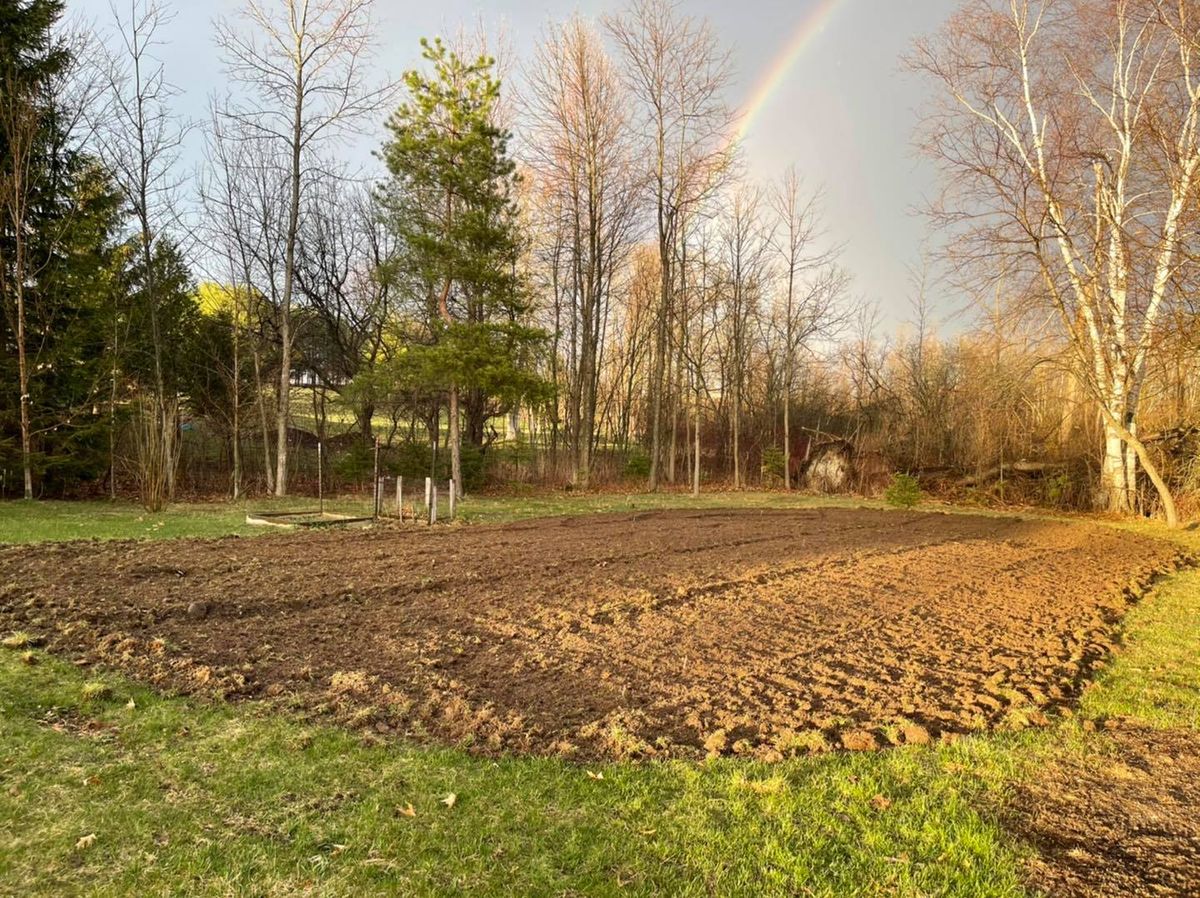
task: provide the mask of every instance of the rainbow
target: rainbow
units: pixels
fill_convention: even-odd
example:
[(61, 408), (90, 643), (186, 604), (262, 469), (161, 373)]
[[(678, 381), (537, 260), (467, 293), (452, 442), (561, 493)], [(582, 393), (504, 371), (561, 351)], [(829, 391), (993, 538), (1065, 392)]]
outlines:
[(731, 146), (742, 141), (755, 121), (768, 104), (792, 68), (810, 44), (822, 31), (843, 0), (815, 0), (812, 6), (802, 18), (788, 42), (756, 82), (748, 100), (734, 125), (729, 140)]

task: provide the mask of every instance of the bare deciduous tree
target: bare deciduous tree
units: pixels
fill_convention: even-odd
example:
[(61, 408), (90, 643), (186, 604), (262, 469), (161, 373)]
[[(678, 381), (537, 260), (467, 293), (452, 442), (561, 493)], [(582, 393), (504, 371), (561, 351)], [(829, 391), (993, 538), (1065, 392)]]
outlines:
[(819, 212), (820, 194), (806, 195), (796, 169), (792, 167), (787, 170), (772, 196), (772, 203), (778, 220), (774, 243), (780, 263), (783, 282), (781, 295), (775, 310), (775, 330), (782, 342), (784, 479), (786, 489), (791, 489), (791, 407), (800, 353), (813, 338), (831, 336), (844, 319), (844, 314), (837, 305), (844, 295), (849, 279), (837, 263), (840, 247), (820, 248)]
[(276, 496), (287, 493), (287, 438), (293, 350), (292, 313), (298, 238), (305, 191), (322, 172), (320, 145), (359, 125), (364, 117), (383, 108), (393, 91), (392, 84), (369, 85), (366, 68), (377, 36), (371, 14), (372, 0), (246, 0), (237, 22), (223, 19), (217, 22), (217, 42), (230, 80), (246, 89), (248, 96), (225, 104), (221, 114), (239, 126), (230, 131), (274, 147), (261, 158), (277, 160), (281, 168), (276, 174), (286, 186), (286, 212), (283, 239), (282, 283), (278, 291), (277, 330), (280, 357), (276, 417), (276, 461), (274, 483)]
[(731, 146), (728, 137), (733, 117), (722, 96), (730, 78), (729, 59), (707, 21), (684, 15), (675, 0), (635, 0), (624, 14), (606, 19), (607, 28), (623, 53), (626, 77), (642, 111), (654, 213), (654, 229), (660, 260), (660, 288), (655, 317), (654, 355), (648, 393), (651, 408), (649, 425), (651, 448), (649, 489), (658, 489), (661, 475), (664, 420), (664, 394), (668, 391), (667, 372), (672, 352), (671, 337), (678, 280), (675, 263), (681, 231), (680, 222), (688, 209), (711, 194), (720, 172), (727, 168)]
[(5, 223), (12, 236), (12, 260), (4, 260), (11, 275), (4, 284), (5, 310), (12, 320), (17, 343), (19, 410), (24, 499), (33, 500), (32, 437), (30, 375), (27, 340), (27, 313), (26, 290), (29, 274), (26, 231), (35, 175), (33, 160), (37, 138), (41, 127), (41, 117), (37, 107), (38, 98), (28, 96), (8, 72), (0, 91), (0, 129), (7, 151), (3, 173), (0, 178)]
[[(604, 338), (615, 280), (630, 250), (637, 206), (634, 148), (629, 129), (626, 93), (596, 34), (578, 17), (548, 30), (525, 77), (530, 89), (526, 109), (530, 125), (529, 154), (549, 207), (555, 211), (544, 221), (551, 230), (550, 241), (561, 250), (552, 256), (556, 299), (565, 294), (570, 308), (568, 353), (567, 410), (574, 482), (585, 489), (588, 485), (597, 436), (596, 423), (600, 371), (603, 365)], [(561, 317), (556, 322), (556, 334), (562, 331)]]
[(144, 271), (143, 293), (150, 325), (154, 380), (152, 397), (138, 406), (137, 434), (139, 487), (144, 507), (157, 512), (172, 497), (179, 454), (178, 399), (174, 389), (169, 390), (164, 375), (163, 356), (165, 349), (161, 330), (155, 252), (164, 231), (176, 217), (176, 194), (181, 183), (177, 172), (178, 157), (186, 130), (169, 107), (175, 91), (166, 79), (162, 64), (154, 55), (159, 30), (170, 21), (170, 14), (154, 0), (130, 0), (127, 15), (113, 2), (114, 39), (103, 64), (104, 102), (99, 105), (96, 132), (101, 156), (114, 179), (135, 222), (138, 252)]
[(737, 185), (723, 219), (722, 237), (725, 271), (723, 287), (726, 370), (724, 383), (729, 392), (734, 488), (741, 489), (744, 485), (741, 439), (742, 408), (753, 341), (753, 325), (762, 310), (762, 302), (769, 274), (771, 234), (765, 227), (760, 213), (761, 190), (744, 185)]

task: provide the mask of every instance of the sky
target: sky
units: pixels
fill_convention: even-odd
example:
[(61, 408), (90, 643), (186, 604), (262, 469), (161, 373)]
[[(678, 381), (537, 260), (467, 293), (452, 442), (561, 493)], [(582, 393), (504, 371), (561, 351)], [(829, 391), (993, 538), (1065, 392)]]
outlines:
[[(910, 266), (918, 265), (929, 231), (920, 209), (937, 184), (936, 171), (913, 150), (914, 127), (927, 85), (903, 69), (901, 58), (915, 38), (933, 31), (955, 10), (956, 0), (686, 0), (682, 4), (690, 14), (707, 17), (731, 53), (735, 74), (729, 89), (729, 104), (742, 109), (757, 100), (742, 137), (746, 171), (753, 180), (769, 186), (793, 163), (809, 187), (824, 190), (826, 231), (832, 241), (845, 244), (843, 263), (852, 276), (855, 296), (879, 304), (885, 324), (896, 327), (910, 318)], [(419, 63), (419, 38), (453, 32), (481, 21), (489, 30), (502, 29), (517, 59), (526, 58), (548, 22), (562, 19), (577, 11), (588, 17), (619, 9), (625, 0), (582, 0), (577, 4), (535, 0), (376, 0), (379, 41), (375, 65), (392, 77)], [(236, 11), (241, 0), (159, 0), (175, 14), (160, 36), (167, 78), (181, 91), (176, 101), (181, 116), (203, 121), (210, 95), (226, 88), (213, 41), (213, 19)], [(110, 0), (67, 0), (68, 11), (102, 30), (112, 19)], [(934, 292), (932, 298), (942, 320), (959, 310), (956, 298)], [(379, 128), (350, 151), (366, 160), (382, 134)], [(201, 137), (193, 132), (185, 163), (198, 163)]]

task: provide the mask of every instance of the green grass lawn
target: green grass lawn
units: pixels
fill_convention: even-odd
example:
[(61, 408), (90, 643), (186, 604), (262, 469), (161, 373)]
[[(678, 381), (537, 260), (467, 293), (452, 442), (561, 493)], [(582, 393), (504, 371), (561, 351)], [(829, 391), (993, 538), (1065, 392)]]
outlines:
[[(368, 744), (350, 732), (301, 724), (248, 707), (228, 708), (163, 698), (111, 675), (91, 681), (70, 666), (39, 654), (32, 666), (11, 650), (0, 656), (0, 763), (4, 772), (0, 800), (0, 879), (14, 894), (395, 895), (792, 895), (903, 894), (1018, 895), (1018, 850), (977, 807), (1000, 792), (1019, 760), (1010, 740), (972, 740), (934, 750), (900, 750), (878, 755), (836, 755), (769, 766), (733, 761), (580, 767), (562, 761), (517, 759), (492, 762), (454, 751)], [(109, 687), (101, 698), (86, 699), (96, 681)]]
[[(253, 704), (211, 704), (160, 695), (115, 675), (83, 671), (34, 648), (0, 648), (0, 895), (438, 895), (1024, 896), (1020, 872), (1027, 850), (1000, 825), (1006, 795), (1047, 753), (1088, 752), (1103, 733), (1085, 734), (1076, 718), (1043, 730), (965, 738), (954, 744), (863, 754), (832, 754), (768, 765), (739, 760), (580, 766), (557, 760), (476, 758), (459, 751), (378, 742), (369, 736), (286, 717)], [(1084, 695), (1081, 716), (1125, 715), (1164, 727), (1200, 727), (1200, 572), (1178, 573), (1127, 618), (1127, 648)], [(124, 507), (93, 519), (91, 506), (25, 505), (23, 523), (9, 504), (0, 506), (0, 539), (196, 535), (242, 532), (241, 508), (185, 508), (152, 520)], [(610, 497), (468, 502), (474, 520), (500, 520), (536, 514), (689, 505), (687, 497)], [(753, 495), (705, 499), (713, 505), (773, 506), (792, 498)]]
[[(280, 531), (246, 524), (245, 518), (248, 510), (300, 510), (318, 507), (316, 500), (304, 498), (250, 500), (239, 502), (179, 503), (159, 513), (149, 513), (134, 503), (102, 500), (84, 502), (56, 501), (27, 502), (14, 500), (0, 502), (0, 543), (28, 543), (82, 539), (157, 539), (191, 537), (199, 538), (232, 535), (256, 535)], [(340, 499), (326, 502), (327, 510), (358, 514), (369, 513), (370, 500)]]
[[(29, 543), (78, 539), (201, 538), (235, 534), (245, 536), (280, 532), (274, 528), (255, 527), (244, 522), (249, 510), (300, 510), (317, 508), (317, 500), (304, 497), (290, 497), (285, 499), (259, 498), (235, 502), (179, 503), (159, 513), (148, 513), (136, 504), (119, 501), (0, 501), (0, 543)], [(705, 493), (698, 500), (685, 493), (637, 494), (603, 493), (579, 495), (568, 494), (491, 497), (469, 497), (459, 505), (460, 519), (468, 523), (496, 523), (541, 516), (644, 510), (662, 508), (789, 508), (834, 504), (829, 500), (792, 494), (761, 492), (757, 493)], [(326, 510), (355, 515), (370, 515), (371, 500), (360, 496), (326, 499)], [(448, 512), (448, 500), (440, 496), (438, 510), (444, 520)], [(846, 500), (845, 505), (879, 504)]]

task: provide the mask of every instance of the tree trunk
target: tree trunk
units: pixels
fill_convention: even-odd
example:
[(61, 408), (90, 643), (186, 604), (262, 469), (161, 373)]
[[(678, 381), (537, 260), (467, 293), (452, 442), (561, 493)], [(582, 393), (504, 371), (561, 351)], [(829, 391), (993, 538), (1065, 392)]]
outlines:
[[(1122, 441), (1125, 452), (1136, 456), (1155, 488), (1163, 507), (1164, 516), (1168, 527), (1175, 530), (1179, 525), (1178, 513), (1171, 491), (1155, 465), (1144, 445), (1130, 428), (1126, 428), (1107, 406), (1101, 406), (1105, 418), (1106, 446), (1110, 445), (1110, 438), (1113, 433)], [(1123, 459), (1124, 463), (1121, 467), (1123, 481), (1128, 488), (1128, 473), (1130, 469), (1128, 459)], [(1108, 462), (1108, 455), (1106, 451), (1106, 465)], [(1115, 464), (1111, 470), (1116, 470)]]
[(668, 419), (670, 423), (670, 431), (667, 450), (667, 482), (674, 486), (676, 478), (676, 457), (678, 453), (677, 439), (678, 435), (678, 419), (679, 405), (676, 399), (676, 390), (672, 388), (668, 400)]
[(32, 451), (30, 409), (29, 374), (26, 350), (24, 285), (23, 246), (23, 240), (18, 236), (16, 253), (17, 259), (15, 285), (17, 312), (17, 328), (20, 422), (22, 461), (24, 488), (23, 496), (27, 500), (33, 500)]
[(256, 347), (253, 352), (253, 358), (255, 377), (255, 389), (258, 399), (263, 447), (263, 459), (267, 493), (274, 493), (274, 470), (272, 466), (271, 450), (267, 410), (266, 409), (258, 349)]
[(231, 483), (232, 499), (236, 501), (241, 495), (240, 413), (240, 343), (238, 333), (238, 318), (237, 295), (235, 286), (233, 324), (231, 337), (232, 341), (231, 411), (231, 458), (232, 462)]
[(1167, 526), (1172, 529), (1178, 528), (1179, 524), (1177, 509), (1172, 495), (1169, 488), (1150, 458), (1143, 443), (1130, 433), (1126, 433), (1128, 447), (1132, 450), (1131, 455), (1135, 455), (1151, 480), (1162, 503)]
[(732, 406), (732, 449), (733, 455), (734, 489), (738, 490), (742, 489), (740, 459), (740, 388), (735, 384)]
[(455, 491), (460, 499), (463, 495), (461, 456), (461, 441), (459, 417), (459, 392), (457, 387), (452, 387), (449, 392), (449, 429), (448, 436), (451, 454), (451, 468)]
[(785, 489), (790, 491), (792, 487), (790, 472), (791, 445), (790, 432), (790, 400), (792, 388), (790, 371), (785, 378), (783, 426), (783, 456)]
[(110, 499), (115, 500), (117, 496), (116, 443), (117, 437), (116, 414), (116, 406), (118, 386), (118, 371), (116, 363), (116, 330), (114, 326), (113, 363), (111, 374), (109, 412), (109, 459)]
[(291, 360), (291, 327), (290, 314), (294, 283), (295, 252), (297, 239), (301, 185), (301, 157), (303, 106), (305, 83), (302, 58), (301, 36), (297, 36), (293, 113), (291, 143), (290, 202), (286, 237), (284, 283), (280, 306), (280, 337), (281, 345), (279, 389), (276, 428), (277, 434), (275, 488), (275, 496), (282, 497), (287, 494), (287, 432), (290, 404)]
[[(1101, 505), (1110, 512), (1121, 514), (1127, 514), (1133, 511), (1133, 484), (1129, 481), (1131, 463), (1130, 452), (1120, 434), (1111, 424), (1106, 422), (1104, 427), (1105, 435), (1105, 449), (1101, 472)], [(1131, 461), (1136, 476), (1136, 455)]]
[(659, 488), (662, 447), (662, 423), (664, 379), (668, 348), (667, 344), (672, 278), (670, 268), (670, 248), (667, 241), (663, 223), (662, 200), (660, 196), (659, 206), (660, 236), (659, 241), (661, 276), (659, 305), (655, 339), (654, 368), (651, 383), (651, 451), (649, 481), (648, 485), (650, 492), (656, 492)]
[(666, 349), (664, 328), (666, 313), (665, 307), (660, 310), (660, 322), (656, 335), (655, 358), (651, 389), (651, 449), (650, 468), (648, 488), (652, 493), (658, 490), (660, 479), (661, 441), (662, 421), (662, 396), (664, 384), (665, 353)]

